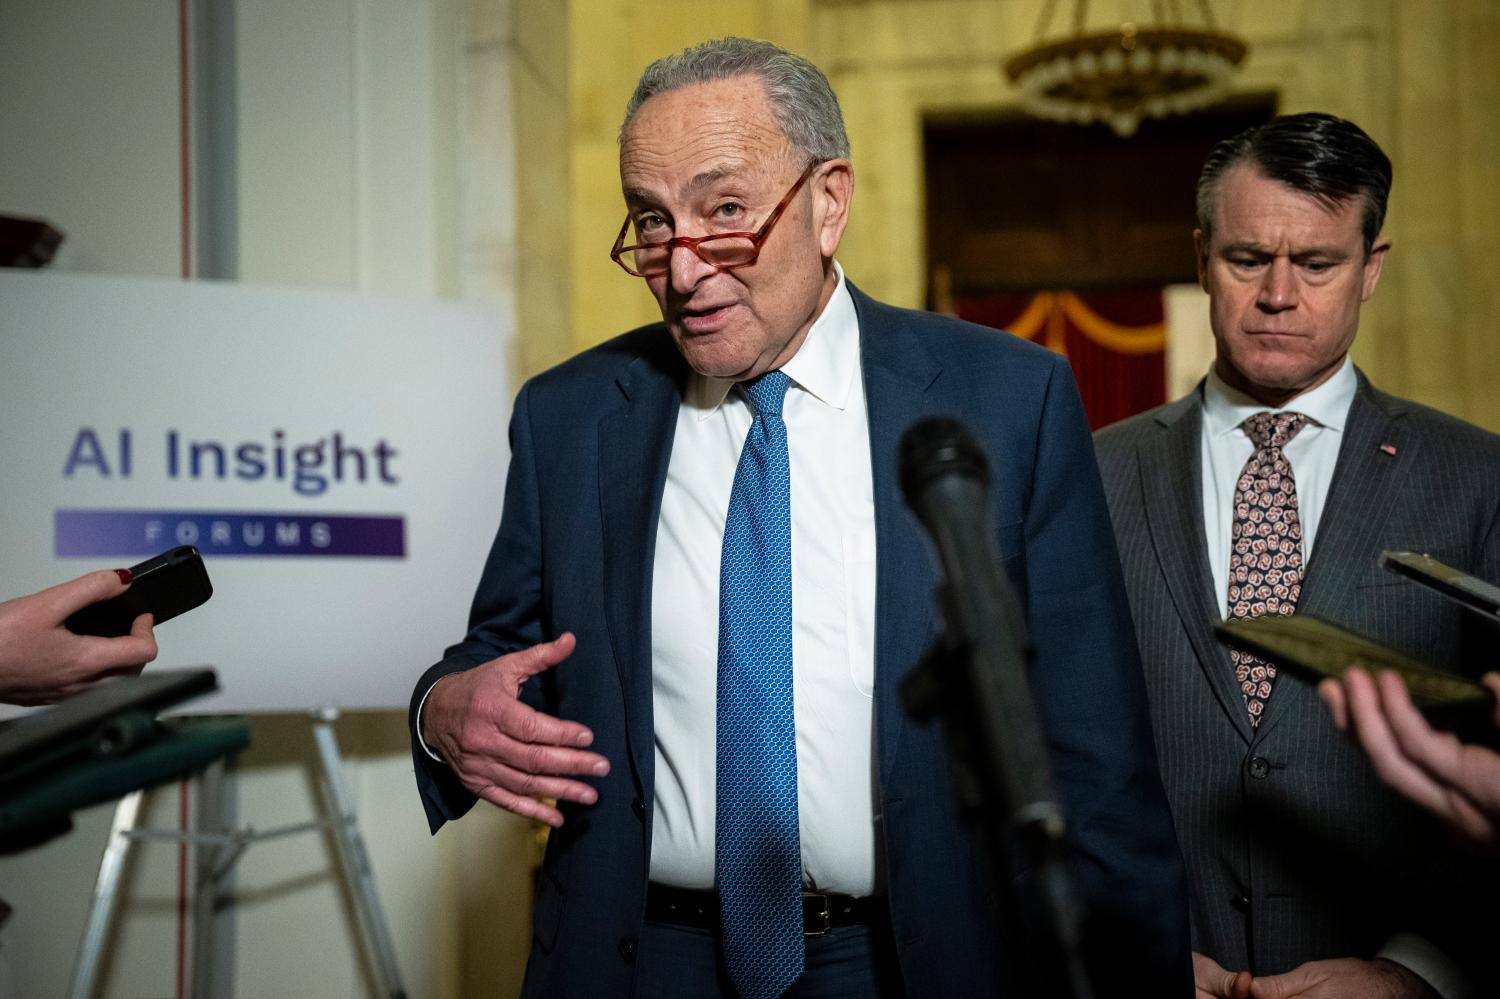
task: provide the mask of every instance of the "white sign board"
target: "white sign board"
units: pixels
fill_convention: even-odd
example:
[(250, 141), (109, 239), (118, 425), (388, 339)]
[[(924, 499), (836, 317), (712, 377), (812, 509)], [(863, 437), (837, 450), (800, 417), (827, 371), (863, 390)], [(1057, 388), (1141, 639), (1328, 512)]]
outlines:
[(207, 604), (159, 626), (160, 666), (210, 665), (218, 669), (222, 694), (193, 703), (190, 710), (218, 712), (404, 706), (418, 674), (462, 635), (475, 584), (498, 522), (507, 460), (506, 431), (511, 390), (506, 365), (507, 334), (495, 309), (453, 302), (384, 300), (348, 294), (216, 284), (0, 271), (0, 534), (1, 598), (21, 595), (92, 569), (130, 565), (182, 543), (201, 550), (216, 592)]

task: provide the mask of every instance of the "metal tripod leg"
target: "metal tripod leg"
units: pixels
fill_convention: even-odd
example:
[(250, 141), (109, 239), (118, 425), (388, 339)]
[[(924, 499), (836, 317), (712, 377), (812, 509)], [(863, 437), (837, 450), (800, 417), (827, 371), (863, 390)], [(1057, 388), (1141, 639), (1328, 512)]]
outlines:
[(337, 709), (322, 709), (312, 715), (312, 729), (317, 744), (322, 778), (320, 786), (332, 824), (336, 852), (345, 883), (353, 898), (358, 926), (366, 955), (376, 973), (381, 994), (391, 999), (405, 999), (406, 994), (401, 983), (391, 935), (380, 904), (362, 835), (359, 830), (349, 794), (344, 781), (341, 760), (332, 724), (338, 717)]
[(130, 841), (128, 833), (136, 827), (144, 791), (138, 790), (126, 795), (117, 803), (99, 870), (90, 909), (68, 993), (69, 999), (91, 999), (94, 992), (103, 951), (118, 899), (118, 890)]
[(234, 923), (233, 912), (226, 904), (226, 899), (232, 892), (234, 863), (245, 845), (233, 845), (231, 833), (236, 823), (236, 782), (231, 772), (231, 758), (214, 761), (193, 779), (196, 787), (196, 832), (193, 838), (195, 865), (193, 896), (191, 996), (195, 999), (227, 999), (233, 995)]

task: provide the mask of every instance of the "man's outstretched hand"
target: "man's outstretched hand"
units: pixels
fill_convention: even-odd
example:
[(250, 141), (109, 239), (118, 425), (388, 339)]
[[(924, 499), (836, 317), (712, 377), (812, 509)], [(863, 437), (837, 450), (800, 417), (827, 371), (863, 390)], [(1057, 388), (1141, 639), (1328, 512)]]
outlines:
[(444, 759), (471, 793), (505, 810), (558, 827), (564, 822), (561, 812), (541, 798), (592, 804), (598, 799), (594, 788), (573, 776), (605, 776), (611, 767), (607, 758), (584, 749), (593, 743), (593, 733), (580, 723), (559, 719), (531, 708), (518, 698), (524, 681), (565, 661), (576, 646), (573, 634), (564, 632), (557, 639), (500, 657), (469, 670), (444, 677), (434, 685), (422, 709), (422, 736), (427, 745)]

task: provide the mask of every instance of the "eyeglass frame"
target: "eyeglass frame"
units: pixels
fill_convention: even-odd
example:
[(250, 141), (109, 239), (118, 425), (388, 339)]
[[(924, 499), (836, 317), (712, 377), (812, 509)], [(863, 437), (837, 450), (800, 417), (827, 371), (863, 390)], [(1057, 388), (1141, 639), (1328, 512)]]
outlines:
[[(813, 160), (756, 232), (744, 231), (712, 234), (695, 237), (677, 237), (657, 243), (643, 243), (624, 246), (623, 242), (632, 222), (629, 212), (609, 256), (629, 275), (645, 279), (649, 277), (631, 268), (622, 258), (624, 254), (643, 249), (668, 249), (667, 268), (658, 273), (664, 274), (670, 271), (672, 251), (679, 247), (689, 248), (698, 259), (720, 271), (726, 271), (752, 265), (757, 261), (763, 245), (776, 223), (817, 168), (828, 160)], [(732, 238), (747, 239), (752, 243), (753, 251), (749, 259), (741, 263), (718, 265), (704, 257), (697, 247), (706, 242)]]

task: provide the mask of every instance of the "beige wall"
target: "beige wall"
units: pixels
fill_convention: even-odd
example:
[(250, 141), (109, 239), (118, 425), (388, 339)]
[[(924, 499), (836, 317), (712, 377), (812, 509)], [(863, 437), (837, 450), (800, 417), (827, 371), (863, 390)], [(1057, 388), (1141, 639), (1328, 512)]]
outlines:
[(517, 275), (521, 291), (517, 302), (518, 346), (517, 370), (529, 375), (553, 365), (573, 354), (571, 311), (573, 276), (570, 266), (571, 226), (570, 93), (569, 13), (567, 4), (529, 1), (516, 4), (514, 23), (515, 58), (512, 67), (517, 175), (516, 203), (527, 207), (524, 244), (517, 257)]
[[(1355, 358), (1382, 385), (1500, 431), (1500, 356), (1491, 331), (1500, 326), (1500, 293), (1493, 290), (1500, 254), (1500, 68), (1490, 55), (1500, 44), (1500, 6), (1487, 0), (1461, 0), (1416, 4), (1395, 0), (1222, 0), (1213, 4), (1220, 24), (1246, 37), (1252, 50), (1236, 88), (1247, 92), (1277, 91), (1284, 111), (1324, 110), (1349, 117), (1364, 126), (1390, 154), (1397, 170), (1388, 231), (1394, 242), (1383, 285), (1366, 314)], [(623, 216), (617, 178), (615, 137), (623, 107), (638, 72), (650, 59), (701, 39), (734, 32), (765, 37), (803, 52), (826, 70), (840, 96), (853, 144), (857, 178), (855, 208), (840, 258), (864, 290), (898, 304), (920, 307), (924, 299), (921, 119), (930, 110), (1012, 108), (1016, 95), (999, 67), (1003, 56), (1034, 38), (1042, 0), (785, 0), (655, 3), (626, 0), (574, 0), (570, 5), (570, 100), (573, 344), (579, 349), (656, 316), (649, 296), (610, 266), (605, 254)], [(1146, 0), (1097, 0), (1089, 5), (1089, 26), (1151, 13)], [(1054, 33), (1071, 14), (1065, 3), (1054, 17)]]

